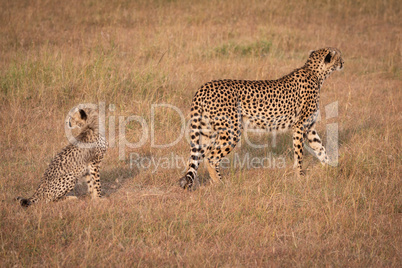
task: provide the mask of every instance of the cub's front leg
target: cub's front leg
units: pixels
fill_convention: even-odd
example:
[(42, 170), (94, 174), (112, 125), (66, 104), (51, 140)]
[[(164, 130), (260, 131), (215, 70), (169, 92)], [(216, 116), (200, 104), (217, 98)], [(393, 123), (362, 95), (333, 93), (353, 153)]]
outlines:
[(89, 174), (86, 176), (88, 187), (88, 191), (92, 198), (100, 198), (101, 196), (101, 187), (99, 170), (100, 168), (100, 161), (94, 161), (88, 165)]

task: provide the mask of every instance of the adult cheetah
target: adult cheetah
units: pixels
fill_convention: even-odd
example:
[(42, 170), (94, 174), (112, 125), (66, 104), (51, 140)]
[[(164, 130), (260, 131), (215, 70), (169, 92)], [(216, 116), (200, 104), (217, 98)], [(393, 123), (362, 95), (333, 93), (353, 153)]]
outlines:
[(202, 159), (206, 158), (206, 163), (212, 182), (220, 181), (221, 177), (219, 170), (220, 161), (235, 147), (239, 140), (244, 124), (269, 131), (285, 130), (291, 128), (293, 132), (294, 164), (299, 175), (303, 175), (302, 165), (303, 151), (303, 143), (306, 139), (320, 161), (324, 164), (328, 163), (327, 155), (315, 128), (315, 124), (319, 107), (319, 92), (324, 81), (332, 72), (343, 68), (344, 62), (338, 49), (329, 47), (312, 51), (304, 66), (277, 80), (248, 81), (244, 80), (221, 80), (208, 82), (199, 88), (192, 101), (191, 112), (190, 144), (191, 150), (186, 175), (180, 179), (179, 183), (182, 188), (192, 189), (198, 185), (197, 170)]
[(104, 136), (100, 134), (99, 127), (99, 118), (97, 109), (89, 108), (76, 108), (70, 114), (67, 123), (69, 128), (80, 128), (80, 133), (75, 137), (74, 142), (65, 147), (62, 151), (55, 156), (46, 170), (43, 176), (39, 186), (31, 198), (26, 198), (17, 197), (21, 205), (26, 207), (34, 203), (41, 201), (49, 202), (58, 200), (62, 198), (73, 189), (79, 179), (85, 176), (88, 186), (88, 190), (93, 199), (101, 197), (101, 186), (99, 172), (99, 167), (107, 148), (107, 142)]

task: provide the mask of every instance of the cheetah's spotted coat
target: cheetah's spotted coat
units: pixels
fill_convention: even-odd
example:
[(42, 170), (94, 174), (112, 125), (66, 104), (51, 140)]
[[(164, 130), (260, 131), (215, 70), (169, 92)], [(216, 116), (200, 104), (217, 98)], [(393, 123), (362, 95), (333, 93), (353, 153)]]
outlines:
[(191, 127), (190, 131), (191, 141), (191, 151), (186, 174), (179, 182), (182, 188), (192, 189), (198, 184), (197, 171), (200, 162), (204, 157), (212, 182), (220, 181), (219, 163), (236, 145), (240, 138), (241, 132), (245, 124), (270, 131), (293, 129), (294, 162), (299, 174), (303, 174), (302, 165), (304, 139), (306, 139), (318, 158), (323, 164), (328, 163), (328, 158), (320, 139), (314, 127), (318, 113), (319, 97), (320, 89), (324, 81), (332, 72), (343, 68), (344, 62), (338, 49), (332, 48), (323, 48), (312, 52), (304, 66), (277, 80), (246, 81), (242, 80), (226, 80), (212, 81), (205, 84), (197, 91), (192, 101), (191, 114)]

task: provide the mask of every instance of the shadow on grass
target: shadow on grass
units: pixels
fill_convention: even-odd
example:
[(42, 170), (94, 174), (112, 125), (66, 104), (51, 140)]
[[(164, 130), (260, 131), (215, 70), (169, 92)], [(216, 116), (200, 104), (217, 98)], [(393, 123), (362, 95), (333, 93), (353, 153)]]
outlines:
[[(124, 184), (127, 180), (134, 177), (139, 173), (139, 169), (133, 169), (127, 168), (121, 167), (123, 168), (117, 168), (110, 170), (101, 171), (100, 178), (101, 176), (102, 195), (106, 197), (111, 195), (118, 191)], [(87, 191), (87, 184), (83, 181), (79, 181), (76, 185), (74, 189), (69, 195), (74, 195), (80, 198), (86, 196), (88, 192)]]

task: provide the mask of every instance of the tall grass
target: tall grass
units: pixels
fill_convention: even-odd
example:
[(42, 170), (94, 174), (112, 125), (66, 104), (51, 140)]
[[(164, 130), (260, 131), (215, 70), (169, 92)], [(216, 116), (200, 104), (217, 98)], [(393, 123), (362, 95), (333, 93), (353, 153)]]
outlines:
[[(290, 1), (83, 1), (1, 1), (0, 20), (0, 155), (0, 266), (245, 266), (320, 266), (401, 267), (401, 262), (402, 161), (401, 122), (401, 6), (398, 1)], [(337, 123), (339, 131), (339, 166), (323, 168), (310, 153), (305, 156), (306, 177), (296, 179), (292, 166), (291, 135), (285, 134), (275, 136), (250, 134), (250, 141), (257, 144), (269, 144), (268, 148), (254, 149), (243, 138), (222, 169), (223, 184), (208, 186), (208, 174), (204, 167), (199, 168), (203, 187), (194, 192), (181, 191), (176, 182), (182, 175), (189, 148), (185, 136), (170, 148), (157, 148), (151, 144), (151, 133), (141, 148), (126, 148), (124, 160), (119, 160), (119, 117), (141, 116), (149, 126), (155, 119), (155, 144), (169, 144), (180, 135), (181, 119), (176, 110), (164, 107), (151, 111), (154, 104), (168, 104), (178, 108), (187, 117), (192, 98), (198, 86), (212, 79), (275, 79), (303, 65), (310, 50), (326, 46), (338, 47), (343, 53), (345, 69), (332, 75), (324, 84), (321, 93), (321, 107), (338, 101), (338, 117), (327, 117), (323, 108), (318, 130), (326, 144), (326, 125)], [(33, 193), (49, 161), (65, 144), (64, 117), (76, 104), (105, 102), (108, 136), (112, 117), (115, 121), (116, 145), (110, 148), (100, 170), (105, 200), (93, 201), (82, 195), (86, 186), (78, 186), (75, 192), (81, 197), (76, 201), (38, 205), (24, 210), (13, 200), (17, 196), (27, 196)], [(239, 160), (268, 157), (284, 157), (284, 165), (254, 168), (234, 164)], [(143, 133), (139, 123), (133, 121), (125, 127), (128, 142), (136, 143)], [(130, 165), (131, 156), (141, 156), (144, 166)], [(176, 161), (180, 164), (176, 168), (162, 161)]]

